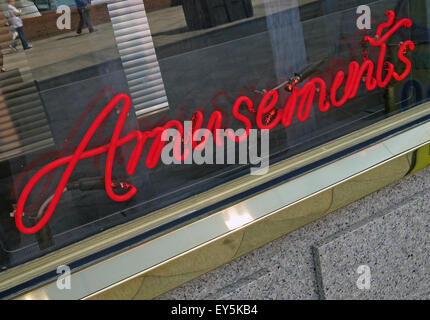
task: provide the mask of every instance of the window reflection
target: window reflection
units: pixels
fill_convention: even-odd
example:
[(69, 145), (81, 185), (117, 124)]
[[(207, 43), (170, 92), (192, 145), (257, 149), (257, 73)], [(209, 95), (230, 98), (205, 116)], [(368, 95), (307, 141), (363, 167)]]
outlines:
[[(18, 41), (17, 51), (10, 47), (14, 37), (7, 15), (7, 1), (1, 0), (0, 29), (0, 65), (5, 68), (0, 75), (0, 266), (7, 269), (115, 226), (172, 204), (247, 173), (248, 165), (224, 165), (202, 166), (193, 165), (167, 166), (160, 164), (149, 171), (141, 160), (134, 176), (128, 176), (124, 168), (134, 146), (130, 144), (118, 149), (113, 174), (115, 181), (133, 184), (140, 192), (127, 203), (117, 203), (107, 198), (103, 183), (106, 155), (80, 161), (70, 179), (70, 187), (62, 196), (58, 208), (46, 227), (34, 237), (18, 233), (11, 217), (22, 189), (34, 174), (49, 162), (72, 154), (93, 121), (116, 93), (125, 93), (131, 96), (133, 107), (126, 122), (123, 135), (135, 130), (150, 130), (173, 119), (182, 121), (191, 119), (196, 110), (202, 111), (206, 120), (212, 112), (219, 111), (223, 116), (222, 127), (237, 129), (244, 125), (231, 115), (232, 106), (238, 96), (247, 96), (258, 105), (265, 91), (275, 88), (280, 94), (280, 107), (290, 98), (288, 84), (298, 77), (297, 87), (302, 87), (310, 78), (321, 77), (330, 86), (338, 70), (346, 70), (351, 60), (362, 61), (364, 52), (376, 62), (378, 52), (361, 46), (365, 34), (374, 35), (376, 26), (386, 20), (385, 12), (392, 8), (398, 17), (409, 17), (415, 22), (411, 29), (397, 33), (388, 44), (393, 65), (399, 62), (394, 57), (401, 41), (411, 39), (417, 46), (411, 57), (414, 69), (407, 79), (370, 92), (363, 85), (355, 98), (340, 108), (333, 108), (322, 114), (314, 102), (308, 121), (302, 122), (295, 118), (289, 127), (277, 126), (270, 134), (271, 163), (287, 158), (364, 127), (423, 102), (430, 97), (429, 66), (429, 7), (426, 1), (388, 0), (373, 1), (313, 0), (175, 0), (93, 1), (81, 7), (77, 1), (16, 1), (16, 6), (23, 11), (22, 21), (25, 35), (34, 48), (24, 51)], [(29, 198), (24, 217), (26, 225), (35, 225), (40, 210), (53, 194), (62, 174), (63, 167), (43, 179)], [(99, 129), (88, 147), (95, 148), (109, 143), (120, 111), (115, 109)], [(372, 30), (356, 30), (356, 7), (365, 3), (372, 8)], [(56, 22), (60, 16), (56, 11), (61, 4), (71, 8), (71, 29), (59, 29)], [(86, 22), (87, 26), (79, 30), (80, 21)], [(255, 128), (255, 116), (247, 114), (250, 118)]]

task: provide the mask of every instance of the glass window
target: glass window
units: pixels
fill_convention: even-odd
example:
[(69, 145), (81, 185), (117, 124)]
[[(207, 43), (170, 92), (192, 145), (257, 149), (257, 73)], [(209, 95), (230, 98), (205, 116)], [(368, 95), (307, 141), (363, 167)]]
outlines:
[[(4, 270), (18, 265), (223, 184), (264, 164), (264, 150), (267, 145), (271, 164), (316, 147), (427, 101), (430, 95), (429, 68), (429, 29), (430, 9), (427, 1), (389, 0), (372, 1), (336, 0), (218, 0), (45, 1), (34, 1), (40, 14), (22, 17), (22, 27), (17, 24), (6, 1), (1, 0), (1, 38), (0, 152), (0, 267)], [(238, 130), (236, 139), (226, 130), (226, 136), (211, 136), (192, 142), (186, 126)], [(176, 141), (181, 145), (191, 143), (191, 147), (162, 154), (177, 163), (180, 153), (194, 153), (180, 164), (168, 164), (157, 156)], [(161, 142), (162, 131), (168, 127), (186, 131), (182, 138)], [(18, 9), (32, 4), (28, 1), (11, 2)], [(246, 136), (245, 127), (258, 131), (249, 131), (249, 140), (232, 142)], [(59, 5), (71, 6), (69, 11), (56, 12)], [(365, 8), (357, 14), (357, 8), (362, 5), (370, 9), (367, 20)], [(130, 109), (126, 110), (127, 98), (118, 94), (130, 96)], [(212, 143), (213, 149), (197, 150)], [(22, 223), (18, 229), (15, 222), (16, 215)], [(114, 97), (121, 97), (117, 104), (112, 104)]]

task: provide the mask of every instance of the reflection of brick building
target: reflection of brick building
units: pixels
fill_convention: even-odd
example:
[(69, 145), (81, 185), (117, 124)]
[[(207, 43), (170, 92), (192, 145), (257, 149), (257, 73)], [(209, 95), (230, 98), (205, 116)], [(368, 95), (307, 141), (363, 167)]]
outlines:
[[(59, 30), (56, 25), (56, 22), (59, 16), (55, 11), (50, 11), (48, 12), (43, 12), (41, 17), (26, 18), (24, 22), (24, 30), (28, 40), (42, 39), (62, 34), (69, 30)], [(97, 25), (110, 22), (109, 14), (107, 8), (106, 3), (102, 3), (93, 5), (91, 11), (91, 17), (93, 25)], [(153, 11), (169, 7), (171, 4), (171, 0), (143, 0), (146, 11)], [(72, 24), (71, 31), (76, 30), (79, 22), (79, 16), (76, 8), (72, 8), (71, 11), (72, 16), (71, 19)]]
[(173, 1), (174, 2), (176, 1), (168, 0), (143, 0), (144, 3), (146, 11), (151, 11), (158, 10), (164, 8), (170, 7)]
[[(24, 29), (27, 39), (31, 41), (36, 39), (40, 39), (47, 38), (58, 35), (75, 30), (76, 30), (79, 22), (79, 16), (76, 8), (71, 8), (71, 30), (59, 30), (57, 27), (57, 20), (60, 15), (55, 12), (57, 11), (42, 12), (42, 16), (38, 17), (26, 18), (24, 21)], [(94, 25), (106, 23), (110, 21), (108, 11), (105, 4), (101, 4), (92, 6), (91, 13), (91, 18)]]

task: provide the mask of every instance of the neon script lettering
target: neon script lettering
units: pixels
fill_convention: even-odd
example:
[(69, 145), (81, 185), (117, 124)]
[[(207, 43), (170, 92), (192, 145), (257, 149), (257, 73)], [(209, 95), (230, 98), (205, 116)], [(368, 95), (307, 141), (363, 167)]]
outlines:
[[(131, 106), (130, 98), (124, 94), (117, 94), (98, 116), (92, 124), (73, 154), (54, 161), (44, 167), (35, 174), (24, 188), (19, 198), (15, 218), (17, 228), (24, 234), (32, 234), (41, 230), (50, 219), (58, 204), (68, 181), (74, 169), (79, 161), (107, 153), (107, 157), (105, 169), (105, 189), (107, 194), (113, 201), (124, 202), (129, 200), (139, 191), (131, 184), (125, 194), (116, 194), (113, 189), (112, 172), (116, 149), (132, 141), (136, 144), (126, 166), (126, 174), (133, 175), (141, 157), (144, 145), (150, 138), (154, 140), (147, 155), (145, 163), (148, 168), (153, 168), (157, 165), (166, 142), (161, 138), (164, 131), (175, 127), (179, 134), (174, 139), (174, 155), (177, 160), (183, 161), (190, 155), (190, 150), (181, 148), (192, 137), (192, 149), (202, 150), (207, 142), (207, 137), (198, 141), (193, 137), (203, 125), (204, 119), (202, 111), (196, 111), (193, 116), (193, 128), (182, 138), (184, 129), (182, 123), (176, 120), (170, 121), (165, 124), (150, 131), (135, 131), (121, 138), (121, 133)], [(247, 110), (252, 110), (258, 127), (262, 129), (274, 129), (280, 122), (284, 127), (290, 126), (294, 113), (299, 121), (304, 121), (308, 119), (316, 95), (319, 94), (318, 101), (318, 107), (321, 112), (327, 112), (331, 106), (339, 107), (356, 96), (360, 83), (364, 80), (367, 90), (372, 91), (378, 87), (383, 88), (387, 86), (391, 80), (401, 81), (407, 77), (411, 70), (411, 62), (406, 56), (407, 50), (415, 50), (414, 42), (408, 40), (400, 44), (398, 52), (398, 58), (404, 65), (402, 73), (396, 73), (394, 66), (391, 62), (385, 61), (387, 48), (387, 41), (400, 27), (409, 28), (413, 25), (410, 19), (396, 20), (394, 11), (387, 11), (388, 22), (379, 25), (375, 39), (367, 36), (364, 40), (374, 47), (379, 48), (379, 55), (376, 67), (370, 59), (364, 56), (362, 64), (356, 61), (350, 62), (346, 76), (344, 71), (338, 71), (329, 91), (324, 80), (317, 77), (310, 80), (300, 88), (294, 87), (283, 109), (274, 111), (279, 99), (279, 94), (276, 90), (267, 91), (256, 110), (252, 100), (246, 96), (239, 97), (234, 104), (232, 111), (234, 117), (244, 125), (246, 131), (240, 136), (236, 136), (232, 131), (228, 131), (227, 137), (238, 144), (248, 138), (252, 124), (250, 118), (241, 112), (241, 108), (246, 105)], [(38, 182), (49, 173), (62, 166), (66, 166), (65, 170), (48, 207), (40, 220), (32, 227), (23, 226), (23, 214), (26, 202), (31, 192)], [(89, 143), (106, 118), (120, 103), (124, 103), (109, 144), (89, 150), (85, 150)], [(209, 118), (206, 128), (214, 133), (215, 144), (222, 147), (224, 139), (216, 134), (216, 130), (221, 128), (223, 117), (221, 111), (214, 111)], [(383, 30), (389, 28), (384, 35)], [(343, 86), (343, 92), (339, 89)]]

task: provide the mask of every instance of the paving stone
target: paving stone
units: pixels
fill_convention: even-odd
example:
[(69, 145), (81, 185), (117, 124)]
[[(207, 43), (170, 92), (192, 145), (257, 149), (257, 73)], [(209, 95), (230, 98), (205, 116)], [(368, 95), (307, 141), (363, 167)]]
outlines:
[[(430, 254), (428, 249), (430, 245), (430, 209), (428, 205), (430, 198), (430, 191), (428, 189), (410, 199), (406, 199), (402, 204), (390, 210), (364, 220), (329, 238), (314, 246), (314, 253), (317, 269), (317, 276), (321, 297), (328, 299), (405, 299), (418, 293), (428, 291), (430, 280)], [(369, 268), (369, 276), (370, 289), (357, 286), (357, 279), (364, 276), (363, 271), (358, 274), (358, 268), (363, 265)]]

